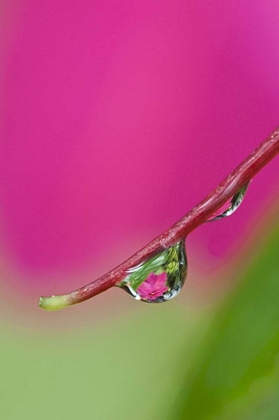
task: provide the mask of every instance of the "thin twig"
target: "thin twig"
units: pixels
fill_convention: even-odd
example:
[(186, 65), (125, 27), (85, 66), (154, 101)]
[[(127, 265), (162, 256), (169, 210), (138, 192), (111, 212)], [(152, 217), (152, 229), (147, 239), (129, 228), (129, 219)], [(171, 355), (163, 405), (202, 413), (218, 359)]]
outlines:
[(130, 268), (136, 266), (149, 258), (153, 255), (169, 247), (182, 240), (192, 231), (207, 220), (223, 205), (231, 198), (246, 184), (272, 159), (279, 153), (279, 127), (267, 139), (222, 182), (199, 204), (183, 217), (179, 220), (170, 228), (164, 232), (127, 260), (106, 274), (83, 287), (66, 295), (46, 297), (41, 297), (39, 304), (44, 310), (57, 310), (86, 300), (114, 286), (119, 285), (126, 275), (126, 271)]

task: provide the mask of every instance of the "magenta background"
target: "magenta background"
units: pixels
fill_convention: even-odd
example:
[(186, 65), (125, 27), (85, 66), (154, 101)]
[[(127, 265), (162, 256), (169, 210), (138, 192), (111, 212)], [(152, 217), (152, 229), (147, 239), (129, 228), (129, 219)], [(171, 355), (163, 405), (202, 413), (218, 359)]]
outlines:
[[(201, 2), (177, 1), (52, 1), (42, 2), (26, 0), (9, 3), (4, 10), (3, 77), (3, 91), (0, 154), (0, 192), (4, 248), (21, 272), (42, 274), (25, 277), (40, 282), (48, 279), (43, 291), (51, 294), (53, 285), (45, 273), (70, 271), (88, 267), (96, 267), (96, 272), (109, 269), (167, 228), (199, 201), (218, 183), (279, 124), (279, 2), (256, 0), (252, 3), (238, 0)], [(232, 219), (205, 226), (193, 233), (189, 246), (203, 260), (198, 269), (213, 270), (238, 248), (249, 230), (265, 210), (267, 202), (276, 195), (279, 181), (278, 158), (257, 176), (250, 187), (245, 203)]]

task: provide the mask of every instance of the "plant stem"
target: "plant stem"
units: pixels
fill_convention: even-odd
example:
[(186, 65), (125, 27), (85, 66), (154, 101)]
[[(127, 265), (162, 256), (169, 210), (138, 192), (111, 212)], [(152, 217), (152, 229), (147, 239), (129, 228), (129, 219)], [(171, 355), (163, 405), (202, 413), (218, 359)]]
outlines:
[(83, 287), (66, 295), (46, 297), (41, 297), (39, 304), (44, 310), (57, 310), (86, 300), (114, 286), (119, 285), (121, 281), (125, 278), (127, 269), (135, 266), (145, 261), (153, 255), (173, 245), (179, 241), (184, 240), (189, 233), (207, 220), (223, 205), (230, 199), (246, 184), (272, 159), (279, 153), (279, 128), (278, 128), (245, 160), (199, 204), (167, 230), (160, 235), (127, 260), (106, 274)]

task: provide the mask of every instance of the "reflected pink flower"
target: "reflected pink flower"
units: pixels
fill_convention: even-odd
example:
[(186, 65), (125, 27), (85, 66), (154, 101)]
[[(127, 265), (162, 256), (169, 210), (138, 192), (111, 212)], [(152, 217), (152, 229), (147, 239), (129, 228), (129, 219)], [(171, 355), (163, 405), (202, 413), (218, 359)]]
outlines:
[(161, 296), (162, 296), (162, 294), (168, 290), (168, 287), (166, 286), (167, 274), (164, 272), (158, 275), (157, 275), (153, 273), (150, 274), (147, 278), (140, 286), (137, 290), (142, 299), (154, 300)]

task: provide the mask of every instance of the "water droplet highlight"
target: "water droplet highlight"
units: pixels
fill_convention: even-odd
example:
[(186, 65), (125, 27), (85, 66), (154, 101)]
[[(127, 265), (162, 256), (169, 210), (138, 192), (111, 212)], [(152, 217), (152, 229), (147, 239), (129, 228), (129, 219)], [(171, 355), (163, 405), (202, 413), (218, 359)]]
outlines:
[(234, 196), (230, 199), (219, 209), (206, 221), (213, 221), (218, 220), (231, 215), (232, 214), (236, 211), (242, 202), (244, 198), (246, 192), (249, 185), (250, 181), (242, 187)]
[(135, 299), (150, 303), (160, 303), (171, 299), (179, 293), (185, 281), (187, 273), (187, 261), (185, 249), (185, 245), (184, 240), (175, 245), (157, 254), (146, 261), (138, 265), (127, 270), (127, 275), (119, 286), (132, 295)]

